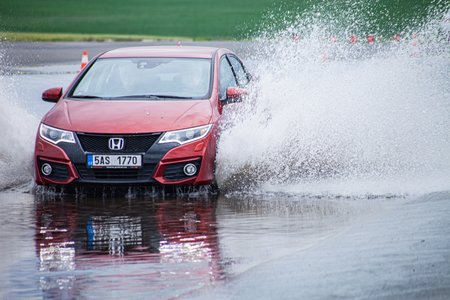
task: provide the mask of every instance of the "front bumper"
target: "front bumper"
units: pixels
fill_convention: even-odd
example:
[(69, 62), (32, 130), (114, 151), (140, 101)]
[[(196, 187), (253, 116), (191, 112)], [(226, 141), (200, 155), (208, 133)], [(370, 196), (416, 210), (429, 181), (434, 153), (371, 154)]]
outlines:
[[(86, 157), (89, 152), (85, 150), (77, 134), (75, 144), (61, 142), (56, 145), (49, 142), (37, 135), (35, 147), (35, 182), (40, 185), (77, 185), (90, 184), (99, 185), (170, 185), (203, 185), (212, 183), (214, 179), (214, 166), (216, 147), (215, 133), (213, 129), (204, 139), (181, 145), (176, 143), (158, 144), (157, 140), (147, 151), (127, 154), (143, 154), (143, 166), (138, 169), (93, 169), (87, 167)], [(184, 175), (183, 168), (188, 162), (197, 166), (197, 172), (191, 176)], [(44, 163), (51, 164), (53, 172), (47, 176), (42, 173), (41, 168)], [(116, 152), (103, 152), (95, 154), (121, 154)]]

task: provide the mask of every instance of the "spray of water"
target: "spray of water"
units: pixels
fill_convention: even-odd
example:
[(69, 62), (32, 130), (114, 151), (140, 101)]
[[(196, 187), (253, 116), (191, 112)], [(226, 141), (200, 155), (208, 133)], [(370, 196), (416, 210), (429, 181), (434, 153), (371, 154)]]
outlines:
[[(393, 40), (390, 36), (380, 36), (370, 24), (372, 19), (358, 13), (356, 5), (350, 10), (335, 11), (320, 7), (291, 19), (276, 23), (272, 14), (267, 23), (275, 24), (259, 32), (252, 61), (254, 74), (257, 79), (250, 88), (250, 97), (237, 108), (228, 109), (219, 145), (217, 172), (218, 184), (225, 190), (254, 187), (283, 186), (294, 192), (324, 192), (331, 188), (327, 183), (365, 181), (365, 186), (376, 187), (376, 182), (387, 182), (394, 178), (399, 185), (411, 178), (419, 180), (436, 176), (450, 183), (450, 45), (438, 27), (442, 10), (432, 8), (426, 21), (414, 22), (403, 28), (400, 41)], [(368, 44), (360, 29), (362, 23), (375, 37), (375, 43)], [(352, 44), (349, 37), (357, 31), (360, 41)], [(371, 11), (364, 6), (360, 3), (360, 10)], [(371, 193), (363, 188), (359, 192)]]
[(38, 123), (38, 119), (27, 111), (16, 102), (18, 96), (15, 91), (16, 87), (14, 81), (8, 80), (4, 77), (0, 75), (0, 132), (2, 132), (0, 146), (0, 190), (8, 187), (15, 186), (31, 181), (33, 172), (33, 161), (32, 157), (35, 132)]

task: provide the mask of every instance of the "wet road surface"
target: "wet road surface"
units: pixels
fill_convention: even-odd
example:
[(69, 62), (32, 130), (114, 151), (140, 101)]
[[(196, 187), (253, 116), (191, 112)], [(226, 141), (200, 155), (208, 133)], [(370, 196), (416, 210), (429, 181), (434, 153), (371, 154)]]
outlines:
[(32, 194), (19, 189), (0, 192), (2, 233), (0, 289), (3, 298), (16, 299), (128, 298), (169, 299), (180, 297), (184, 299), (321, 299), (332, 297), (342, 298), (397, 299), (446, 299), (450, 290), (449, 252), (450, 196), (448, 192), (436, 193), (416, 198), (381, 197), (369, 199), (276, 195), (264, 196), (232, 195), (215, 197), (204, 193), (173, 195), (165, 198), (160, 195), (128, 193), (119, 196), (107, 191), (103, 196), (93, 198), (85, 194), (65, 195), (42, 192)]
[(94, 198), (84, 196), (40, 194), (35, 195), (18, 191), (8, 191), (0, 193), (2, 224), (2, 241), (0, 265), (2, 281), (0, 288), (5, 298), (50, 298), (59, 299), (107, 297), (167, 299), (216, 285), (265, 262), (276, 259), (308, 247), (346, 227), (357, 212), (358, 205), (331, 199), (292, 199), (274, 198), (270, 200), (215, 197), (206, 195), (163, 199), (149, 195), (130, 198), (110, 195)]

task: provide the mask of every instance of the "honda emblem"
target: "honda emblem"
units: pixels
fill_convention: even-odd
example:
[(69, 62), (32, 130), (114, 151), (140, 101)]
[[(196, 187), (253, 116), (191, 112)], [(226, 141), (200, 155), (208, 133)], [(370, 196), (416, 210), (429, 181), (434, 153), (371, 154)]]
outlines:
[(124, 139), (122, 138), (110, 138), (109, 141), (108, 145), (110, 150), (122, 150), (124, 146)]

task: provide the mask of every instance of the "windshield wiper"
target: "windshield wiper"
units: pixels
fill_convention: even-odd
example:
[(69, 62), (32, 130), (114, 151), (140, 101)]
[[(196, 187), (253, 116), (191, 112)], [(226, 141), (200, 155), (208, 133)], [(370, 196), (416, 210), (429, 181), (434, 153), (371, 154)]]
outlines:
[(74, 98), (87, 99), (110, 99), (110, 98), (98, 96), (90, 95), (73, 95), (71, 96), (70, 97), (70, 98)]
[(168, 95), (152, 95), (155, 96), (161, 99), (193, 99), (193, 97), (185, 96)]
[(126, 95), (122, 96), (112, 97), (109, 99), (143, 99), (141, 98), (148, 99), (156, 100), (161, 99), (193, 99), (193, 97), (180, 96), (172, 95), (161, 95), (145, 94), (142, 94), (138, 95)]

